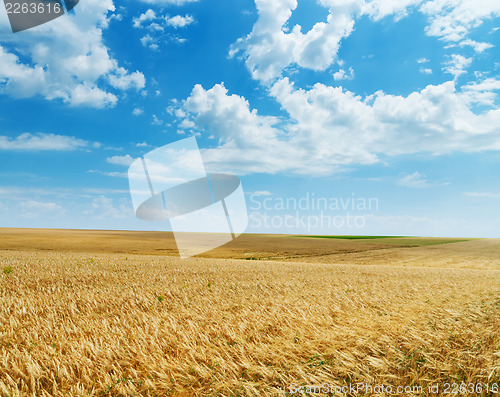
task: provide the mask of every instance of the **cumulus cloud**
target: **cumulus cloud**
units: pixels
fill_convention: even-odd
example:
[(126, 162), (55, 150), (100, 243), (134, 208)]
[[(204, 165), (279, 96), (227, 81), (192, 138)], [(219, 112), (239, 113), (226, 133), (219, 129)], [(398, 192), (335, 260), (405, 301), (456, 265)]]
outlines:
[[(479, 53), (493, 47), (490, 43), (477, 42), (467, 37), (471, 31), (481, 25), (485, 19), (500, 16), (500, 3), (496, 0), (486, 0), (479, 3), (475, 0), (342, 0), (319, 0), (319, 4), (330, 10), (326, 22), (318, 22), (306, 33), (299, 24), (289, 28), (287, 24), (297, 6), (297, 0), (255, 0), (259, 16), (250, 34), (237, 40), (230, 48), (229, 56), (241, 55), (254, 79), (268, 83), (282, 76), (283, 71), (292, 65), (317, 71), (327, 70), (338, 58), (338, 51), (343, 39), (349, 36), (354, 29), (355, 21), (365, 15), (376, 21), (391, 15), (397, 20), (404, 17), (414, 10), (418, 10), (428, 18), (427, 35), (437, 37), (453, 46), (469, 46)], [(454, 73), (461, 73), (458, 69), (449, 69)], [(419, 62), (429, 62), (424, 57)]]
[(487, 92), (496, 91), (500, 90), (500, 79), (491, 78), (487, 78), (479, 82), (471, 83), (465, 86), (464, 85), (464, 89), (478, 92)]
[(158, 50), (162, 42), (172, 42), (180, 44), (186, 41), (186, 39), (170, 33), (166, 32), (166, 28), (180, 29), (188, 26), (196, 22), (193, 16), (187, 14), (183, 16), (181, 15), (173, 15), (175, 16), (157, 14), (154, 10), (150, 9), (133, 19), (133, 27), (140, 29), (145, 29), (148, 33), (141, 38), (140, 41), (143, 46), (149, 48), (154, 51)]
[(153, 38), (151, 35), (147, 34), (141, 38), (140, 41), (143, 46), (149, 48), (154, 51), (156, 51), (159, 49), (158, 38)]
[(167, 15), (164, 17), (166, 25), (169, 26), (176, 28), (183, 28), (190, 25), (195, 22), (195, 19), (190, 15), (186, 15), (184, 16), (178, 15), (171, 17)]
[(354, 79), (354, 71), (351, 66), (348, 70), (347, 72), (343, 69), (341, 69), (333, 74), (334, 79), (337, 80), (350, 80)]
[(418, 172), (414, 172), (413, 174), (407, 175), (401, 178), (398, 182), (399, 185), (414, 188), (426, 188), (432, 186), (428, 181), (424, 175)]
[(134, 162), (135, 158), (134, 158), (127, 154), (128, 155), (122, 156), (115, 156), (109, 157), (105, 160), (109, 163), (112, 164), (127, 166), (129, 166)]
[(195, 131), (214, 136), (219, 142), (220, 148), (204, 150), (203, 156), (209, 167), (216, 167), (221, 163), (228, 164), (233, 172), (246, 173), (260, 172), (273, 173), (285, 171), (299, 174), (316, 175), (332, 174), (352, 165), (377, 163), (382, 157), (424, 152), (437, 155), (459, 151), (466, 152), (500, 150), (500, 140), (496, 126), (500, 125), (500, 110), (496, 109), (479, 114), (470, 111), (477, 98), (470, 92), (481, 93), (472, 86), (462, 91), (457, 91), (454, 81), (436, 85), (430, 85), (405, 97), (385, 94), (381, 91), (364, 98), (342, 88), (318, 84), (308, 90), (296, 89), (288, 78), (282, 78), (269, 89), (271, 94), (288, 114), (289, 118), (285, 120), (258, 114), (243, 97), (229, 93), (225, 87), (219, 84), (207, 90), (198, 84), (176, 113), (181, 125), (189, 125)]
[(203, 152), (205, 164), (209, 170), (216, 170), (223, 164), (228, 164), (230, 168), (223, 171), (230, 171), (236, 169), (243, 173), (258, 172), (264, 172), (275, 173), (294, 165), (286, 163), (290, 157), (290, 152), (298, 150), (284, 143), (282, 133), (275, 125), (279, 122), (278, 118), (259, 115), (256, 110), (250, 108), (248, 101), (243, 97), (236, 95), (229, 95), (227, 90), (222, 84), (217, 84), (211, 90), (206, 90), (200, 85), (195, 86), (189, 98), (184, 101), (181, 108), (176, 112), (177, 116), (191, 121), (196, 128), (214, 136), (223, 146), (219, 149), (210, 149)]
[(368, 1), (362, 3), (361, 9), (362, 13), (368, 15), (375, 20), (379, 20), (387, 16), (391, 15), (395, 15), (396, 21), (408, 15), (411, 8), (421, 4), (423, 0), (372, 0)]
[(467, 73), (465, 69), (466, 69), (470, 66), (472, 62), (472, 58), (467, 58), (459, 54), (452, 54), (449, 61), (445, 63), (443, 70), (448, 73), (453, 75), (455, 79), (461, 75)]
[(121, 67), (116, 70), (115, 74), (109, 75), (109, 83), (114, 87), (118, 89), (123, 90), (134, 89), (139, 90), (145, 87), (145, 78), (143, 74), (137, 71), (133, 73), (129, 73), (123, 68)]
[(457, 0), (453, 1), (445, 0), (433, 0), (425, 2), (419, 9), (428, 16), (430, 23), (426, 30), (427, 34), (438, 37), (449, 42), (458, 42), (466, 38), (472, 29), (476, 28), (482, 24), (485, 19), (500, 16), (500, 3), (496, 0), (484, 0), (479, 2), (475, 0)]
[(468, 46), (472, 47), (475, 51), (475, 52), (480, 53), (484, 52), (486, 50), (494, 47), (491, 43), (479, 42), (469, 39), (467, 39), (460, 42), (459, 46), (462, 47)]
[(37, 134), (25, 133), (13, 138), (5, 136), (0, 136), (0, 150), (31, 151), (73, 151), (82, 148), (88, 147), (90, 143), (84, 140), (69, 136), (39, 133)]
[[(118, 99), (114, 94), (105, 91), (95, 86), (84, 83), (71, 88), (69, 95), (65, 97), (65, 102), (68, 102), (72, 106), (83, 106), (99, 108), (104, 108), (109, 106), (113, 106), (117, 103)], [(51, 95), (48, 99), (54, 99)]]
[(285, 32), (284, 26), (297, 6), (297, 0), (280, 0), (274, 1), (256, 0), (259, 17), (250, 34), (240, 39), (231, 47), (230, 56), (234, 56), (242, 52), (248, 68), (256, 80), (267, 81), (279, 77), (283, 69), (292, 64), (314, 70), (326, 70), (336, 58), (341, 40), (350, 34), (354, 26), (353, 12), (358, 1), (344, 1), (340, 6), (336, 6), (334, 1), (321, 0), (322, 5), (331, 7), (327, 22), (317, 22), (308, 33), (303, 33), (300, 25), (295, 25), (289, 33)]
[(156, 13), (152, 9), (148, 9), (145, 13), (140, 14), (140, 16), (135, 18), (133, 18), (133, 27), (137, 28), (141, 28), (144, 22), (151, 21), (156, 19)]
[(487, 106), (494, 107), (497, 96), (496, 91), (500, 91), (500, 79), (491, 78), (487, 78), (481, 81), (467, 84), (462, 88), (464, 96), (468, 97), (470, 103), (474, 103)]
[(195, 21), (194, 17), (188, 14), (184, 16), (180, 15), (171, 16), (167, 14), (165, 15), (157, 15), (155, 11), (149, 8), (145, 13), (140, 14), (139, 17), (133, 18), (133, 27), (138, 28), (145, 28), (149, 30), (158, 31), (163, 31), (165, 26), (169, 26), (175, 28), (182, 28), (194, 23)]
[(77, 13), (66, 15), (51, 22), (15, 35), (5, 35), (0, 38), (0, 92), (15, 97), (31, 97), (39, 94), (49, 100), (59, 99), (73, 106), (83, 106), (100, 108), (114, 106), (118, 101), (116, 93), (111, 92), (110, 88), (120, 91), (131, 89), (142, 89), (145, 84), (144, 76), (138, 71), (131, 74), (125, 69), (110, 55), (102, 37), (103, 29), (107, 28), (114, 6), (112, 0), (88, 0), (79, 4)]

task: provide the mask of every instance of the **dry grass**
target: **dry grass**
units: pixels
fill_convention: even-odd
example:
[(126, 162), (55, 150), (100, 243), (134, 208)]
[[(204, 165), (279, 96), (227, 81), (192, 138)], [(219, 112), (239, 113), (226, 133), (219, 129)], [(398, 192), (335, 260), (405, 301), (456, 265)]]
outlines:
[[(486, 239), (492, 258), (486, 268), (462, 268), (468, 264), (419, 267), (403, 261), (393, 253), (398, 249), (353, 251), (350, 264), (345, 253), (337, 255), (344, 263), (311, 263), (287, 261), (258, 261), (204, 258), (179, 259), (163, 256), (78, 252), (0, 251), (0, 395), (5, 396), (218, 396), (285, 395), (291, 384), (329, 384), (342, 385), (358, 382), (391, 385), (426, 385), (437, 382), (500, 383), (500, 267), (495, 267), (494, 256), (500, 242)], [(440, 258), (457, 251), (467, 258), (484, 258), (484, 240), (459, 243), (405, 249)], [(387, 253), (385, 265), (359, 265), (372, 254), (379, 264), (382, 252)]]

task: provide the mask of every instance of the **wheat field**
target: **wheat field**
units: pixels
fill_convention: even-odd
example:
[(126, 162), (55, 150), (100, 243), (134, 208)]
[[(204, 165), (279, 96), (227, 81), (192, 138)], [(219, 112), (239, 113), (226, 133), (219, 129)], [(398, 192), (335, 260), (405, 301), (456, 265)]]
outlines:
[[(500, 379), (500, 240), (441, 241), (418, 239), (405, 243), (300, 239), (291, 241), (292, 237), (248, 237), (200, 257), (182, 260), (164, 251), (158, 253), (153, 237), (144, 237), (150, 253), (135, 253), (127, 233), (106, 235), (102, 232), (67, 232), (63, 243), (58, 232), (1, 230), (0, 259), (0, 396), (246, 396), (333, 395), (334, 387), (360, 384), (365, 390), (338, 395), (446, 395), (445, 384), (474, 384), (477, 389), (453, 395), (497, 396)], [(406, 388), (401, 393), (367, 387), (379, 385)], [(329, 391), (312, 388), (324, 384), (330, 385)], [(169, 250), (164, 239), (157, 243)], [(438, 383), (437, 393), (428, 388)], [(308, 244), (312, 255), (306, 256)]]

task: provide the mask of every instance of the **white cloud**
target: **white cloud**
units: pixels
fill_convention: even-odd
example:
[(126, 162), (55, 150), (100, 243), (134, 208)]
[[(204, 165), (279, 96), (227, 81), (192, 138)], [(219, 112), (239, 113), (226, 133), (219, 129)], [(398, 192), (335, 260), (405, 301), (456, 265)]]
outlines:
[(467, 96), (470, 102), (493, 107), (497, 98), (497, 94), (494, 92), (500, 90), (500, 78), (499, 80), (492, 78), (488, 78), (478, 82), (472, 83), (465, 85), (462, 89), (465, 96)]
[(237, 170), (242, 173), (257, 172), (266, 172), (273, 173), (287, 169), (294, 165), (289, 162), (291, 156), (289, 152), (296, 150), (291, 145), (287, 146), (280, 138), (283, 132), (273, 126), (279, 122), (277, 118), (258, 115), (257, 110), (250, 110), (249, 104), (243, 97), (236, 95), (228, 95), (227, 89), (222, 85), (217, 84), (211, 90), (205, 90), (199, 85), (195, 86), (189, 98), (182, 103), (183, 108), (175, 112), (177, 117), (190, 119), (199, 130), (204, 130), (208, 135), (213, 134), (223, 145), (221, 149), (211, 149), (204, 151), (203, 156), (208, 170), (215, 170), (227, 164), (228, 168), (223, 171)]
[(467, 73), (465, 69), (466, 69), (470, 66), (472, 62), (472, 58), (467, 58), (459, 54), (452, 54), (449, 61), (445, 63), (443, 70), (448, 73), (453, 75), (455, 79), (461, 75)]
[(109, 75), (109, 83), (114, 87), (121, 90), (127, 90), (133, 88), (139, 90), (144, 88), (146, 83), (144, 75), (138, 71), (132, 73), (128, 73), (125, 69), (120, 67), (116, 70), (115, 74)]
[[(473, 0), (318, 0), (319, 4), (329, 9), (327, 22), (318, 22), (306, 33), (299, 24), (288, 28), (287, 23), (297, 6), (297, 0), (255, 0), (259, 16), (250, 34), (237, 40), (230, 49), (229, 56), (242, 55), (253, 78), (266, 83), (282, 76), (282, 71), (291, 66), (295, 66), (320, 71), (326, 70), (337, 58), (337, 54), (342, 40), (350, 35), (354, 28), (355, 20), (366, 14), (376, 21), (392, 14), (397, 20), (405, 16), (410, 12), (417, 9), (428, 17), (429, 24), (425, 31), (428, 35), (437, 37), (456, 46), (471, 46), (478, 53), (492, 47), (491, 43), (482, 43), (474, 41), (467, 37), (471, 31), (481, 25), (484, 20), (500, 15), (500, 2), (496, 0), (485, 0), (480, 2)], [(452, 73), (461, 73), (458, 69), (449, 68)], [(428, 62), (427, 58), (418, 59), (418, 63)]]
[(430, 62), (430, 60), (424, 57), (423, 58), (419, 58), (417, 61), (417, 63), (423, 64), (421, 63), (426, 63)]
[(143, 23), (144, 22), (151, 21), (156, 19), (156, 14), (152, 9), (148, 9), (145, 13), (140, 14), (140, 16), (135, 18), (133, 18), (133, 27), (137, 28), (141, 28)]
[(145, 142), (141, 142), (143, 143), (138, 143), (137, 142), (136, 147), (150, 147), (150, 145)]
[(108, 157), (106, 160), (108, 163), (113, 164), (128, 166), (130, 166), (135, 160), (135, 158), (134, 158), (127, 154), (128, 155), (122, 156), (118, 156)]
[(430, 24), (426, 30), (428, 35), (435, 36), (449, 42), (458, 42), (466, 38), (471, 30), (480, 26), (485, 19), (500, 16), (500, 3), (496, 0), (484, 0), (480, 1), (474, 0), (432, 0), (424, 3), (421, 7), (421, 11), (429, 17)]
[[(106, 92), (94, 86), (90, 86), (86, 84), (81, 84), (71, 89), (70, 94), (63, 94), (62, 96), (63, 100), (73, 106), (84, 106), (100, 108), (104, 108), (110, 106), (114, 106), (118, 100), (114, 94)], [(51, 96), (49, 99), (53, 99)]]
[(157, 38), (153, 38), (150, 34), (147, 34), (141, 38), (140, 41), (143, 46), (149, 48), (154, 51), (156, 51), (159, 49), (158, 40)]
[(363, 14), (366, 14), (370, 16), (375, 20), (379, 20), (387, 16), (391, 15), (395, 15), (395, 19), (398, 20), (408, 15), (409, 8), (419, 5), (424, 0), (372, 0), (370, 1), (363, 2), (362, 9)]
[(341, 40), (350, 35), (354, 25), (353, 12), (358, 1), (344, 1), (340, 6), (336, 6), (334, 1), (322, 1), (323, 6), (330, 6), (330, 13), (326, 22), (317, 22), (308, 33), (302, 33), (300, 25), (294, 26), (289, 34), (285, 32), (284, 26), (297, 6), (297, 0), (280, 0), (274, 1), (256, 0), (259, 17), (250, 34), (244, 38), (239, 39), (231, 48), (230, 57), (242, 52), (246, 60), (246, 64), (255, 79), (266, 81), (279, 77), (283, 69), (292, 64), (314, 70), (326, 70), (336, 58)]
[(89, 142), (74, 137), (50, 134), (39, 133), (37, 134), (24, 133), (15, 138), (11, 138), (6, 136), (0, 136), (0, 150), (13, 150), (20, 151), (18, 150), (37, 151), (72, 151), (89, 146)]
[(134, 116), (138, 116), (144, 113), (144, 110), (141, 108), (134, 108), (132, 112), (132, 113)]
[(467, 86), (466, 87), (471, 89), (478, 90), (500, 90), (500, 77), (496, 79), (494, 78), (487, 78), (483, 80)]
[(187, 40), (186, 38), (180, 37), (176, 35), (171, 35), (169, 39), (173, 42), (178, 44), (182, 44), (186, 42)]
[(164, 31), (167, 28), (177, 29), (184, 28), (196, 22), (194, 18), (190, 15), (177, 15), (173, 16), (157, 14), (156, 12), (149, 8), (146, 12), (133, 19), (133, 26), (136, 28), (141, 28), (145, 29), (149, 32), (140, 39), (142, 45), (155, 51), (157, 51), (161, 42), (172, 42), (180, 44), (186, 41), (186, 39)]
[(52, 202), (42, 202), (34, 200), (27, 200), (19, 202), (19, 205), (21, 209), (21, 217), (30, 219), (37, 218), (50, 215), (55, 216), (60, 216), (65, 214), (66, 210), (61, 206), (56, 203)]
[(134, 216), (134, 212), (130, 203), (126, 202), (122, 202), (116, 205), (113, 199), (103, 196), (101, 196), (92, 200), (91, 208), (83, 212), (84, 215), (93, 219), (123, 219)]
[(112, 0), (88, 0), (78, 5), (78, 12), (70, 14), (16, 35), (5, 35), (0, 38), (0, 79), (2, 83), (0, 92), (15, 97), (28, 97), (40, 95), (49, 100), (60, 99), (71, 105), (101, 108), (116, 105), (117, 97), (103, 81), (107, 80), (112, 88), (122, 91), (131, 88), (140, 89), (145, 77), (138, 71), (131, 75), (112, 58), (103, 42), (102, 31), (107, 28), (114, 7)]
[(289, 115), (289, 119), (279, 119), (258, 114), (243, 97), (229, 94), (223, 85), (216, 85), (208, 91), (197, 85), (178, 111), (174, 111), (182, 125), (187, 119), (196, 131), (202, 131), (208, 136), (212, 135), (219, 140), (220, 148), (204, 150), (203, 156), (209, 167), (218, 167), (220, 163), (228, 164), (228, 170), (242, 174), (256, 172), (273, 173), (286, 171), (299, 174), (320, 175), (335, 173), (350, 165), (378, 163), (380, 156), (395, 156), (422, 152), (440, 155), (457, 151), (466, 152), (475, 152), (500, 149), (500, 138), (496, 127), (500, 124), (500, 110), (496, 109), (479, 114), (473, 113), (470, 108), (476, 101), (471, 89), (457, 91), (454, 82), (432, 85), (405, 97), (386, 94), (382, 92), (363, 98), (339, 87), (316, 84), (310, 90), (296, 89), (287, 77), (272, 85), (270, 93)]
[(459, 46), (464, 47), (464, 46), (468, 46), (472, 47), (475, 51), (475, 52), (480, 53), (484, 52), (486, 50), (494, 47), (491, 43), (479, 42), (469, 39), (467, 39), (461, 42), (460, 42)]
[(33, 67), (21, 63), (18, 56), (9, 52), (0, 45), (0, 82), (2, 82), (2, 86), (0, 86), (0, 92), (8, 93), (12, 96), (19, 98), (34, 96), (39, 92), (44, 90), (47, 84), (45, 70), (40, 66), (36, 65)]
[(349, 69), (347, 73), (344, 69), (341, 69), (335, 73), (333, 75), (334, 79), (337, 80), (350, 80), (354, 79), (354, 71), (351, 66)]
[(108, 21), (110, 22), (114, 20), (118, 21), (122, 21), (123, 19), (123, 15), (121, 14), (111, 14)]
[(252, 193), (252, 195), (263, 196), (272, 196), (272, 193), (268, 191), (256, 191)]
[(152, 125), (159, 125), (163, 124), (163, 121), (157, 117), (157, 116), (153, 114), (153, 120), (151, 122)]
[(188, 129), (193, 128), (195, 127), (195, 123), (191, 120), (187, 119), (184, 119), (179, 125), (180, 128), (183, 129)]
[(422, 73), (427, 74), (431, 74), (433, 73), (432, 69), (428, 68), (424, 68), (422, 67), (418, 70)]
[(487, 79), (475, 83), (471, 83), (465, 86), (464, 85), (464, 89), (474, 91), (478, 91), (482, 92), (487, 91), (487, 92), (496, 91), (500, 90), (500, 79), (491, 78), (487, 78)]
[(57, 204), (52, 202), (41, 202), (33, 200), (28, 200), (20, 203), (21, 207), (28, 209), (32, 209), (46, 211), (52, 211), (59, 210), (63, 207), (61, 207)]
[(421, 174), (418, 172), (414, 172), (413, 174), (407, 175), (401, 178), (398, 182), (399, 185), (414, 188), (425, 188), (433, 186), (428, 181), (425, 176), (426, 175)]
[[(192, 120), (198, 129), (214, 135), (223, 144), (220, 148), (206, 150), (203, 154), (208, 167), (216, 167), (218, 163), (228, 164), (240, 173), (257, 172), (273, 173), (283, 171), (308, 174), (316, 172), (323, 174), (337, 170), (339, 164), (349, 163), (349, 154), (342, 153), (356, 151), (355, 144), (341, 144), (342, 148), (329, 147), (328, 142), (334, 139), (322, 139), (323, 131), (304, 126), (308, 131), (297, 130), (295, 124), (290, 123), (285, 131), (276, 127), (280, 120), (273, 117), (259, 116), (255, 110), (251, 110), (247, 101), (242, 97), (235, 95), (228, 95), (224, 86), (217, 85), (206, 91), (200, 86), (195, 87), (191, 95), (184, 103), (184, 108), (188, 114), (192, 114)], [(373, 163), (373, 156), (366, 161), (357, 155), (357, 160)], [(311, 116), (319, 119), (317, 114)], [(286, 108), (286, 104), (281, 104)]]
[(176, 28), (183, 28), (195, 22), (194, 18), (190, 15), (183, 16), (179, 15), (174, 16), (170, 17), (167, 15), (164, 17), (166, 25), (169, 26)]
[(99, 174), (111, 177), (128, 178), (128, 174), (127, 172), (109, 171), (105, 171), (99, 170), (91, 169), (86, 172), (93, 174)]

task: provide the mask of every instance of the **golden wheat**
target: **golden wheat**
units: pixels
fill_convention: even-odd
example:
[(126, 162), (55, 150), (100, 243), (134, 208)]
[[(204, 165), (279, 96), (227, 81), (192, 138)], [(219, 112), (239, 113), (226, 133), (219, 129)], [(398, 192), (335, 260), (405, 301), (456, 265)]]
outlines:
[(423, 394), (407, 392), (403, 395), (427, 395), (425, 387), (437, 383), (454, 382), (500, 384), (500, 299), (499, 270), (391, 266), (193, 258), (184, 261), (173, 257), (139, 255), (12, 251), (0, 251), (0, 270), (10, 268), (0, 275), (0, 396), (262, 396), (285, 395), (293, 385), (346, 385), (360, 382), (373, 385), (424, 386)]

